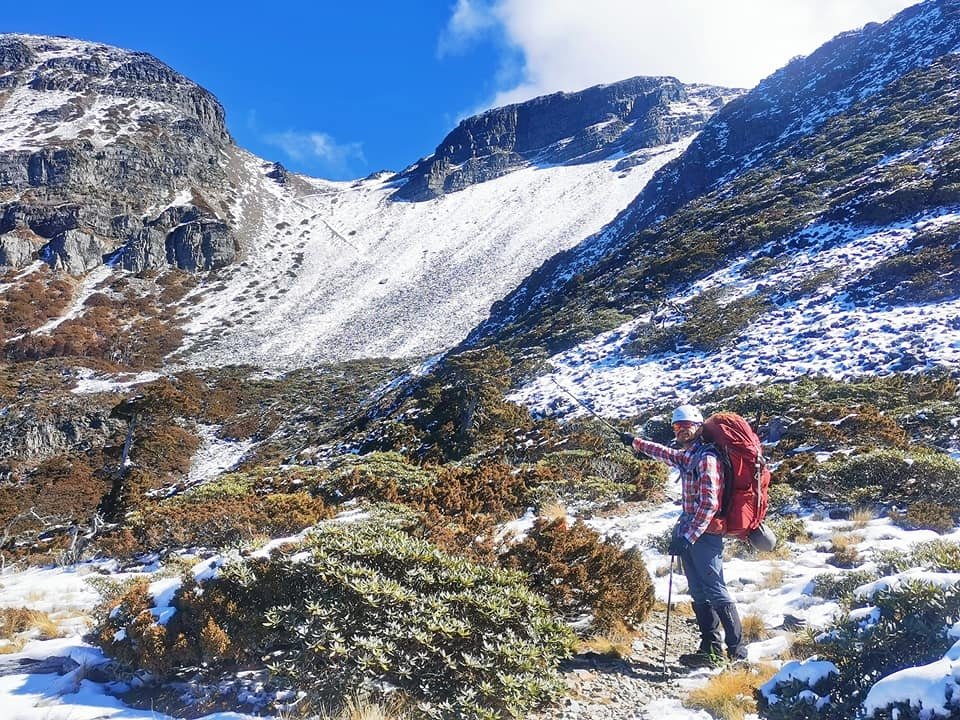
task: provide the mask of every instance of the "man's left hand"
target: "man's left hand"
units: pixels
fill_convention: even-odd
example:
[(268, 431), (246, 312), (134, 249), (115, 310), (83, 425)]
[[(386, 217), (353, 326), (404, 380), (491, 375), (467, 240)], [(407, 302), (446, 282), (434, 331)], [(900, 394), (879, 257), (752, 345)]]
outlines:
[(685, 556), (691, 547), (691, 543), (684, 537), (680, 535), (676, 535), (672, 539), (668, 548), (668, 553), (672, 556)]

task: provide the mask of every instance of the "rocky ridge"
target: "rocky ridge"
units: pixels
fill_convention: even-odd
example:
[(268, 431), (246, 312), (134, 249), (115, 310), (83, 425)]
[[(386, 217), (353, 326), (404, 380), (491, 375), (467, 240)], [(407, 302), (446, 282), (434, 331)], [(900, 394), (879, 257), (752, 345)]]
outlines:
[[(424, 201), (502, 176), (522, 166), (587, 163), (618, 153), (626, 155), (645, 148), (668, 145), (696, 133), (713, 113), (743, 91), (703, 85), (686, 85), (671, 77), (635, 77), (621, 82), (593, 87), (576, 93), (556, 93), (526, 102), (493, 109), (464, 120), (444, 138), (432, 155), (418, 162), (399, 176), (405, 182), (393, 193), (396, 199)], [(630, 159), (625, 159), (623, 167), (629, 167)]]
[[(486, 343), (511, 324), (535, 322), (532, 316), (564, 304), (577, 290), (569, 285), (574, 276), (580, 282), (598, 268), (623, 262), (623, 248), (644, 230), (659, 231), (664, 220), (694, 200), (715, 192), (721, 196), (734, 180), (769, 164), (770, 160), (825, 126), (828, 122), (881, 92), (887, 85), (910, 72), (931, 66), (935, 60), (960, 49), (960, 4), (955, 0), (928, 0), (903, 11), (883, 24), (874, 23), (836, 37), (807, 57), (797, 58), (721, 109), (706, 124), (682, 156), (664, 166), (625, 211), (600, 232), (571, 249), (552, 258), (523, 281), (517, 289), (492, 309), (490, 318), (472, 333), (467, 344)], [(658, 238), (657, 243), (672, 242), (672, 238)]]
[(21, 267), (36, 257), (77, 276), (107, 261), (135, 271), (169, 265), (189, 270), (208, 269), (230, 263), (240, 250), (225, 205), (218, 197), (228, 182), (222, 155), (233, 147), (220, 105), (210, 93), (149, 55), (71, 39), (24, 35), (0, 35), (0, 238), (0, 264)]

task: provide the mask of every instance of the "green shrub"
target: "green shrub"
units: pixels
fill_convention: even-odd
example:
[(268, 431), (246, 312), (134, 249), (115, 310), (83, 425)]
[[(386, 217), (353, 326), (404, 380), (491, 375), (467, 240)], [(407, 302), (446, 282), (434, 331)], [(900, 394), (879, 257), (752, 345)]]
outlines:
[(826, 599), (849, 602), (856, 588), (879, 579), (877, 573), (865, 570), (856, 570), (847, 572), (829, 573), (822, 573), (813, 578), (813, 594)]
[(926, 502), (952, 506), (960, 506), (960, 463), (943, 454), (921, 453), (908, 454), (897, 450), (879, 450), (867, 454), (831, 461), (824, 465), (820, 479), (827, 491), (843, 497), (854, 489), (868, 486), (876, 488), (879, 494), (871, 500), (880, 503), (910, 504), (916, 502)]
[(544, 474), (544, 488), (565, 502), (591, 501), (596, 502), (619, 502), (627, 500), (654, 500), (660, 498), (668, 476), (666, 468), (663, 463), (630, 456), (626, 453), (580, 449), (559, 451), (546, 454), (536, 465), (551, 472)]
[(799, 496), (797, 490), (785, 483), (779, 482), (770, 484), (768, 491), (768, 511), (772, 514), (783, 512), (784, 509), (796, 503)]
[(917, 544), (908, 551), (893, 549), (875, 552), (873, 558), (878, 571), (881, 575), (889, 575), (903, 572), (912, 568), (922, 568), (936, 572), (960, 572), (960, 544), (940, 539)]
[(925, 529), (944, 534), (952, 531), (956, 525), (956, 518), (960, 513), (959, 508), (928, 501), (921, 501), (910, 504), (905, 513), (891, 512), (890, 517), (895, 524), (906, 529)]
[(301, 543), (284, 546), (270, 555), (231, 560), (212, 580), (184, 582), (172, 604), (177, 610), (165, 625), (158, 624), (142, 586), (127, 594), (96, 630), (97, 640), (106, 653), (127, 663), (168, 676), (181, 667), (202, 665), (208, 673), (234, 663), (266, 663), (276, 678), (327, 706), (340, 704), (346, 695), (386, 684), (399, 687), (415, 701), (425, 717), (487, 719), (517, 717), (560, 692), (556, 663), (571, 653), (573, 633), (553, 619), (545, 602), (527, 589), (522, 574), (481, 566), (447, 555), (430, 544), (379, 524), (338, 524), (321, 527)]
[(801, 518), (793, 516), (781, 516), (771, 518), (767, 521), (770, 527), (776, 535), (779, 541), (794, 542), (806, 542), (810, 537), (804, 522)]
[(912, 565), (922, 567), (937, 572), (960, 572), (960, 544), (953, 542), (938, 539), (922, 543), (913, 548), (912, 557)]
[(504, 565), (522, 570), (529, 574), (532, 587), (544, 595), (554, 608), (568, 616), (592, 613), (594, 620), (592, 629), (603, 633), (621, 622), (637, 628), (647, 616), (654, 604), (654, 591), (650, 576), (639, 551), (635, 549), (624, 551), (614, 542), (601, 539), (599, 535), (578, 519), (571, 527), (564, 519), (552, 520), (539, 519), (524, 540), (510, 548), (501, 558)]
[[(862, 606), (836, 622), (817, 638), (817, 656), (805, 662), (832, 664), (834, 672), (828, 675), (821, 672), (810, 673), (819, 680), (814, 684), (804, 680), (796, 662), (786, 665), (758, 694), (759, 716), (768, 720), (793, 720), (797, 718), (816, 718), (820, 720), (846, 720), (862, 716), (861, 704), (869, 690), (878, 680), (902, 669), (925, 665), (940, 659), (955, 641), (948, 631), (960, 618), (960, 584), (943, 587), (920, 581), (911, 581), (894, 588), (879, 589), (871, 598), (856, 598)], [(778, 702), (770, 703), (771, 696), (778, 696)], [(812, 705), (819, 699), (823, 699), (822, 705)]]

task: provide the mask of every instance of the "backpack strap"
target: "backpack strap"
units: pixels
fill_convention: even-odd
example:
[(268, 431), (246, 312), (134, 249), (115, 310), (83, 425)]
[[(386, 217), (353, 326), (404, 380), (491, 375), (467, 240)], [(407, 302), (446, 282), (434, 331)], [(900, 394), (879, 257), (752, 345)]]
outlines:
[(734, 489), (732, 479), (732, 466), (728, 455), (722, 448), (710, 443), (701, 441), (701, 446), (693, 457), (698, 465), (704, 454), (713, 454), (716, 458), (722, 486), (722, 491), (720, 495), (720, 506), (717, 512), (716, 517), (724, 518), (731, 505)]

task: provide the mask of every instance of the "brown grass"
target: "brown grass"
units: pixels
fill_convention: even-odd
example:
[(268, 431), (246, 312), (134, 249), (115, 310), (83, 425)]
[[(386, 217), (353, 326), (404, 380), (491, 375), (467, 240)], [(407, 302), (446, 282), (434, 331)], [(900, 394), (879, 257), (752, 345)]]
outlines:
[(18, 608), (0, 608), (0, 640), (9, 641), (9, 645), (4, 646), (0, 651), (4, 653), (16, 652), (25, 645), (30, 636), (42, 639), (61, 638), (63, 634), (58, 625), (46, 612), (28, 608), (20, 607)]
[(774, 589), (779, 588), (782, 584), (786, 573), (780, 567), (771, 567), (765, 574), (760, 584), (759, 584), (762, 589)]
[(849, 517), (854, 529), (864, 529), (870, 521), (876, 519), (877, 515), (873, 508), (866, 506), (861, 506), (854, 509)]
[(776, 668), (771, 665), (751, 666), (745, 667), (736, 667), (713, 676), (707, 681), (706, 685), (691, 692), (683, 702), (686, 707), (704, 710), (717, 720), (743, 720), (747, 714), (756, 713), (757, 709), (754, 697), (754, 691), (776, 673)]
[(861, 535), (854, 533), (835, 533), (831, 538), (831, 543), (830, 550), (832, 554), (828, 561), (829, 563), (842, 568), (849, 568), (859, 564), (861, 558), (856, 546), (863, 539)]
[(402, 700), (397, 699), (381, 702), (355, 695), (347, 698), (342, 707), (335, 711), (320, 709), (318, 713), (313, 707), (298, 708), (291, 713), (284, 713), (281, 717), (291, 720), (298, 718), (318, 720), (404, 720), (410, 716), (403, 710), (404, 704)]
[(741, 621), (744, 642), (751, 643), (766, 639), (771, 635), (770, 631), (767, 627), (762, 616), (755, 613), (750, 613), (742, 616)]
[(614, 622), (606, 632), (595, 635), (579, 642), (577, 653), (590, 652), (605, 656), (626, 659), (632, 655), (633, 647), (633, 641), (636, 635), (622, 622)]
[(567, 518), (567, 509), (563, 503), (555, 500), (546, 503), (539, 509), (538, 516), (548, 522), (553, 522)]

